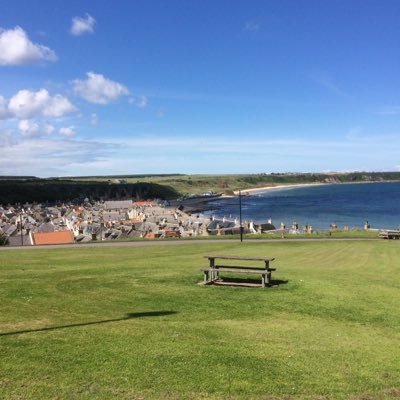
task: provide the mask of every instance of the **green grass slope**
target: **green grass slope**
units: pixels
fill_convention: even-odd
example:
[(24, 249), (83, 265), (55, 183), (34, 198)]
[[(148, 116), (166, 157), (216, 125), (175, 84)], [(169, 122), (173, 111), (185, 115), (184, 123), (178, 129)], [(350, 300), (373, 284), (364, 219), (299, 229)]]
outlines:
[[(225, 193), (232, 193), (233, 191), (259, 187), (296, 184), (328, 182), (346, 183), (360, 183), (369, 181), (373, 182), (390, 181), (396, 181), (400, 180), (400, 172), (352, 172), (354, 173), (334, 174), (312, 173), (299, 173), (287, 174), (283, 173), (261, 174), (233, 174), (211, 175), (156, 175), (148, 176), (144, 175), (130, 176), (119, 176), (130, 183), (137, 183), (142, 182), (159, 184), (175, 190), (181, 194), (197, 194), (209, 191)], [(91, 181), (95, 180), (103, 182), (112, 181), (111, 177), (79, 177), (71, 178), (77, 181)]]
[[(301, 399), (391, 399), (400, 397), (400, 266), (398, 241), (357, 241), (245, 243), (222, 242), (214, 244), (185, 244), (145, 247), (110, 247), (0, 251), (0, 398), (7, 399)], [(276, 257), (274, 279), (282, 282), (277, 288), (201, 287), (202, 273), (198, 270), (208, 264), (202, 256), (209, 253), (221, 253), (243, 255), (266, 255)]]

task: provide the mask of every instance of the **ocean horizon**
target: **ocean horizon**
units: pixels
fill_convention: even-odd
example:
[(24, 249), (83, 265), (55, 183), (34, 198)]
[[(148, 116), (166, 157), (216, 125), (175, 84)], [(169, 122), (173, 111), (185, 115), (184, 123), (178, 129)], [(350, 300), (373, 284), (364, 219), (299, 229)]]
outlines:
[[(371, 229), (398, 229), (400, 225), (400, 182), (380, 182), (378, 183), (336, 184), (278, 188), (274, 190), (257, 191), (241, 198), (242, 208), (242, 221), (252, 221), (256, 223), (264, 223), (270, 219), (277, 229), (282, 223), (289, 229), (294, 222), (298, 224), (299, 228), (310, 224), (314, 230), (328, 230), (332, 224), (336, 224), (339, 230), (348, 227), (349, 229), (362, 228), (367, 221)], [(209, 216), (213, 215), (218, 218), (239, 218), (239, 198), (222, 198), (209, 203), (211, 209), (203, 213)]]

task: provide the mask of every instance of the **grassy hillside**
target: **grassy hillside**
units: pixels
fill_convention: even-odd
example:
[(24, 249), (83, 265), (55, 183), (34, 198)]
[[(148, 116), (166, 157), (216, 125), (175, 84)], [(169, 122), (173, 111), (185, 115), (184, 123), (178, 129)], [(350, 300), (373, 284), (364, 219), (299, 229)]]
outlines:
[(128, 199), (144, 199), (153, 198), (170, 199), (175, 198), (180, 195), (173, 188), (155, 183), (144, 182), (113, 185), (106, 182), (66, 181), (41, 179), (43, 180), (13, 181), (0, 181), (0, 205), (30, 202), (51, 202), (82, 201), (86, 198), (93, 200)]
[(74, 178), (74, 180), (94, 180), (112, 182), (117, 178), (125, 179), (126, 181), (131, 183), (146, 182), (155, 183), (173, 188), (181, 194), (197, 194), (209, 191), (228, 193), (236, 190), (243, 189), (241, 190), (257, 187), (272, 186), (290, 184), (306, 183), (335, 182), (340, 183), (351, 182), (355, 183), (359, 182), (391, 180), (400, 180), (400, 172), (374, 173), (376, 172), (366, 173), (356, 173), (338, 174), (319, 174), (315, 173), (293, 174), (238, 174), (216, 175), (157, 175), (147, 176), (139, 175), (135, 176), (105, 177), (88, 177)]
[[(399, 246), (396, 241), (349, 241), (269, 243), (230, 243), (169, 245), (153, 247), (115, 247), (15, 250), (0, 250), (0, 398), (9, 399), (250, 399), (392, 399), (400, 396), (400, 316), (398, 309), (400, 298)], [(277, 270), (272, 277), (280, 283), (278, 287), (266, 289), (198, 286), (201, 277), (200, 267), (207, 265), (203, 255), (209, 253), (275, 256)]]
[(157, 197), (164, 199), (170, 199), (189, 194), (198, 194), (210, 191), (230, 194), (234, 191), (258, 187), (306, 183), (335, 182), (333, 183), (379, 181), (395, 181), (400, 180), (400, 172), (364, 173), (334, 174), (317, 174), (313, 173), (291, 174), (256, 174), (206, 175), (184, 175), (180, 174), (104, 176), (58, 178), (41, 179), (37, 178), (31, 179), (21, 177), (20, 179), (0, 179), (0, 204), (35, 201), (40, 202), (47, 201), (51, 202), (60, 201), (82, 200), (86, 197), (94, 200), (105, 199), (140, 198), (144, 199)]

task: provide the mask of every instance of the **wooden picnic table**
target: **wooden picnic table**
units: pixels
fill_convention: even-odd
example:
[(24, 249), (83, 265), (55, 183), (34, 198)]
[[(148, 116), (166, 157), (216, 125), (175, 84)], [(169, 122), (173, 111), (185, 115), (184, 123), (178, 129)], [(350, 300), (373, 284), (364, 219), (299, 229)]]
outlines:
[[(268, 257), (245, 256), (225, 255), (206, 255), (203, 257), (209, 259), (209, 268), (202, 269), (204, 276), (204, 284), (209, 284), (219, 280), (221, 272), (225, 272), (239, 274), (261, 275), (261, 284), (263, 288), (271, 285), (271, 272), (277, 270), (274, 268), (270, 268), (270, 262), (276, 258)], [(248, 261), (263, 261), (262, 265), (253, 266), (247, 265), (230, 265), (218, 263), (215, 260), (225, 260)]]

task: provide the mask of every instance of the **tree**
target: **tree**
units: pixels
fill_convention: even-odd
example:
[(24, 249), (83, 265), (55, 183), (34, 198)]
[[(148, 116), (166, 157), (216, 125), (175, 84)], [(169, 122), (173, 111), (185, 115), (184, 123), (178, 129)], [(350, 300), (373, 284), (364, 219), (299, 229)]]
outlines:
[(8, 243), (8, 238), (4, 233), (0, 233), (0, 246), (6, 246)]

